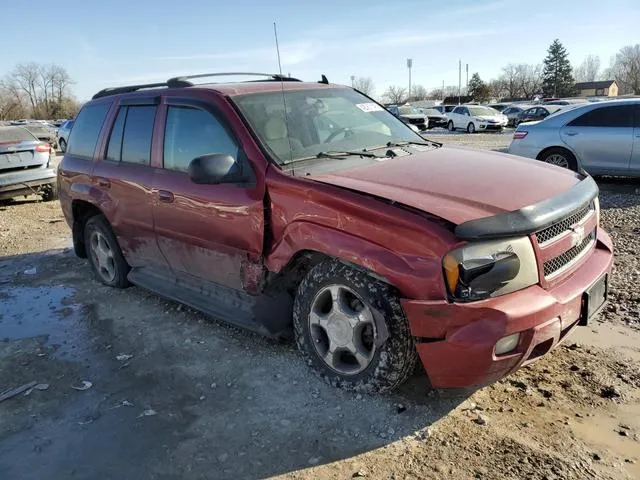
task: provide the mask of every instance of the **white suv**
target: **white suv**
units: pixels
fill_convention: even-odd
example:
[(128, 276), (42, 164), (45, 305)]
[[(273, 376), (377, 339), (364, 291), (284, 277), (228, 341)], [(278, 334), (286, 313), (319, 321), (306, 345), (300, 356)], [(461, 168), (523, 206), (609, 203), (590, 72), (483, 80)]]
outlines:
[(508, 124), (508, 118), (504, 115), (496, 110), (489, 107), (477, 105), (459, 105), (446, 115), (449, 117), (448, 128), (451, 132), (457, 129), (464, 129), (469, 133), (474, 133), (478, 131), (500, 131)]

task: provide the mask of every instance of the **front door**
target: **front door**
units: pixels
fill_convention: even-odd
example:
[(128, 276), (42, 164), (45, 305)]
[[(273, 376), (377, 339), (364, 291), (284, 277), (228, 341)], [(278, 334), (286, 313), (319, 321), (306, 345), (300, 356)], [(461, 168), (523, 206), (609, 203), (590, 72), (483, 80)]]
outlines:
[(170, 266), (177, 275), (186, 274), (243, 291), (246, 271), (260, 264), (262, 256), (264, 223), (264, 185), (253, 180), (238, 184), (226, 184), (206, 185), (193, 183), (188, 174), (188, 166), (194, 158), (207, 154), (217, 153), (228, 154), (243, 162), (243, 171), (250, 172), (251, 168), (230, 128), (219, 116), (214, 106), (208, 107), (202, 103), (168, 97), (164, 106), (166, 118), (164, 127), (162, 168), (155, 169), (153, 180), (153, 192), (155, 197), (153, 213), (156, 234), (160, 248)]
[(605, 174), (625, 175), (629, 173), (632, 147), (634, 138), (633, 119), (633, 105), (618, 105), (614, 106), (604, 106), (592, 109), (571, 121), (561, 129), (561, 139), (575, 151), (585, 170), (592, 175)]
[(153, 199), (151, 190), (153, 170), (151, 166), (152, 140), (157, 107), (149, 97), (149, 103), (131, 105), (121, 104), (111, 131), (104, 154), (93, 170), (93, 178), (96, 188), (100, 190), (100, 205), (114, 231), (127, 262), (133, 267), (166, 266), (158, 247), (153, 229), (152, 204)]

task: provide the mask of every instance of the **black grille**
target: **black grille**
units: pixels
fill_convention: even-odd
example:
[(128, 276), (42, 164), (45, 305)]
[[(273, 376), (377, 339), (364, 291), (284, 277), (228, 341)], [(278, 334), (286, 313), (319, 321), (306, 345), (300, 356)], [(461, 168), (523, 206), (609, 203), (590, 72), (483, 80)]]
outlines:
[(573, 247), (562, 254), (544, 263), (544, 276), (548, 277), (558, 271), (578, 257), (590, 244), (595, 238), (596, 233), (594, 229), (587, 237), (585, 237), (581, 243)]
[(536, 233), (536, 237), (539, 244), (542, 244), (554, 238), (559, 236), (566, 231), (570, 230), (572, 226), (577, 224), (587, 216), (592, 209), (592, 204), (589, 204), (573, 214), (561, 221)]

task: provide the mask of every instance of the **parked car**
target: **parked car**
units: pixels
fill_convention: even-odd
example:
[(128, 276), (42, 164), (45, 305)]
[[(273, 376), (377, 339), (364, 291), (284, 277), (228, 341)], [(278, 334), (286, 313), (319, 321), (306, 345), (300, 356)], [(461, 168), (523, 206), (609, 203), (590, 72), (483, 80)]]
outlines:
[(41, 122), (34, 123), (29, 123), (22, 126), (25, 128), (41, 141), (46, 142), (55, 150), (56, 144), (56, 134), (55, 130), (51, 128), (47, 125)]
[(132, 283), (225, 320), (276, 337), (293, 335), (304, 360), (330, 384), (355, 390), (388, 391), (405, 382), (420, 359), (434, 388), (485, 385), (541, 357), (567, 338), (576, 326), (587, 324), (605, 303), (613, 244), (599, 225), (598, 189), (593, 179), (542, 163), (516, 160), (504, 154), (450, 148), (422, 139), (383, 107), (350, 87), (267, 76), (265, 81), (192, 85), (196, 76), (171, 79), (161, 84), (119, 87), (98, 92), (79, 112), (58, 172), (62, 210), (71, 228), (76, 255), (87, 258), (96, 280), (119, 289)]
[(516, 126), (524, 122), (538, 121), (543, 119), (556, 112), (564, 107), (557, 105), (546, 105), (533, 106), (522, 111), (518, 117), (515, 121), (514, 126)]
[(501, 131), (507, 124), (508, 120), (506, 116), (495, 110), (486, 106), (474, 105), (461, 105), (454, 108), (448, 115), (448, 128), (451, 132), (457, 129), (463, 129), (470, 133), (474, 133), (478, 131)]
[(522, 123), (514, 133), (509, 149), (510, 153), (539, 160), (573, 170), (598, 175), (640, 176), (640, 99), (629, 99), (584, 104), (570, 108), (566, 108), (540, 122)]
[(66, 150), (68, 143), (69, 135), (74, 124), (74, 120), (68, 120), (61, 124), (57, 131), (57, 140), (60, 151), (64, 153)]
[(533, 105), (519, 104), (513, 104), (502, 110), (502, 114), (507, 117), (507, 126), (517, 126), (520, 117), (523, 112), (533, 107)]
[(428, 117), (415, 108), (410, 106), (403, 106), (391, 105), (387, 107), (391, 113), (405, 122), (405, 123), (413, 125), (418, 128), (419, 131), (425, 131), (428, 127)]
[(441, 113), (437, 110), (433, 108), (419, 108), (420, 113), (426, 116), (428, 120), (427, 128), (430, 129), (438, 127), (445, 128), (447, 127), (448, 120), (447, 116)]
[(544, 101), (544, 105), (560, 105), (558, 106), (576, 105), (590, 102), (585, 98), (571, 98), (569, 99), (552, 99)]
[(454, 109), (457, 105), (437, 105), (432, 108), (436, 110), (442, 114), (446, 115)]
[(49, 201), (57, 198), (56, 176), (54, 170), (49, 167), (51, 149), (49, 144), (38, 139), (26, 128), (19, 126), (5, 126), (0, 128), (0, 200), (29, 195), (35, 193), (41, 195), (43, 200)]
[(494, 103), (496, 104), (491, 104), (485, 105), (496, 110), (500, 112), (504, 113), (504, 110), (514, 105), (510, 103)]

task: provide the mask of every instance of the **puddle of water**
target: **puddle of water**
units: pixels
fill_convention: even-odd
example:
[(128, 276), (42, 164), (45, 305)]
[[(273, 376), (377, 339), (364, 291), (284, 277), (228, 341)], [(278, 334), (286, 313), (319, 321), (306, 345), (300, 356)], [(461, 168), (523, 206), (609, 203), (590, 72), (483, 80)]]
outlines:
[(582, 327), (576, 329), (570, 337), (570, 341), (572, 341), (606, 349), (614, 349), (618, 352), (636, 361), (640, 362), (640, 331), (619, 325), (613, 325), (606, 323), (595, 323), (586, 328)]
[[(571, 426), (577, 437), (596, 448), (605, 461), (612, 461), (607, 456), (613, 455), (627, 459), (633, 459), (635, 463), (624, 463), (624, 467), (631, 478), (640, 478), (640, 444), (633, 438), (633, 434), (640, 431), (640, 404), (634, 403), (617, 407), (614, 414), (598, 413), (594, 416), (587, 417), (581, 421), (576, 422)], [(620, 425), (629, 426), (628, 436), (621, 436), (618, 432), (623, 430)]]
[(57, 286), (42, 286), (38, 287), (13, 287), (0, 290), (0, 340), (6, 341), (43, 336), (47, 337), (47, 345), (56, 346), (56, 356), (62, 357), (72, 360), (77, 360), (83, 357), (90, 342), (88, 333), (84, 319), (86, 313), (81, 305), (72, 303), (71, 298), (75, 290), (69, 287)]

